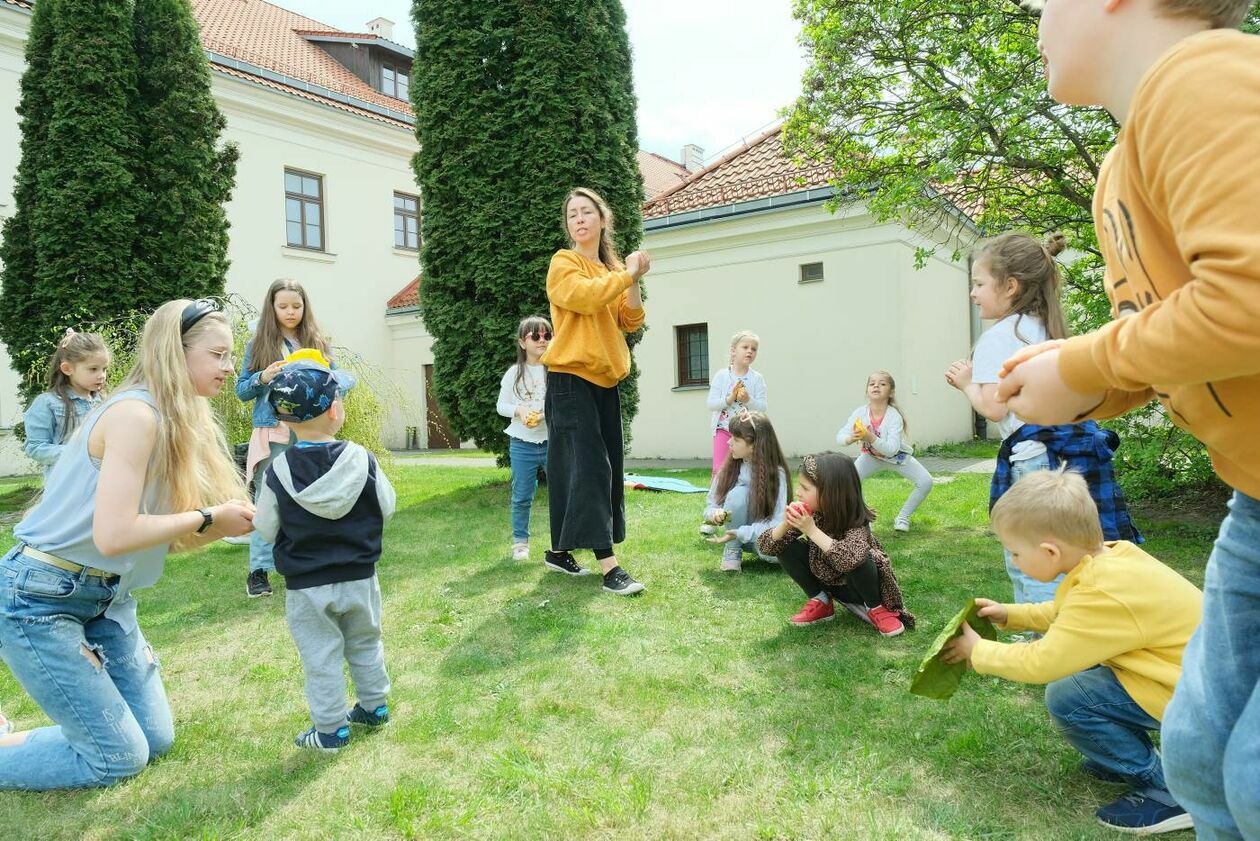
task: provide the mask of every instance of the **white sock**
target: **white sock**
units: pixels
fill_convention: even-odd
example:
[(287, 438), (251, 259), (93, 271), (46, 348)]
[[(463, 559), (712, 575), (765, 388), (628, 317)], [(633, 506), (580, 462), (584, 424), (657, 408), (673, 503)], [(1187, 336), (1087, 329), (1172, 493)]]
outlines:
[(825, 604), (830, 604), (831, 600), (830, 596), (825, 591), (822, 591), (813, 597), (818, 600)]

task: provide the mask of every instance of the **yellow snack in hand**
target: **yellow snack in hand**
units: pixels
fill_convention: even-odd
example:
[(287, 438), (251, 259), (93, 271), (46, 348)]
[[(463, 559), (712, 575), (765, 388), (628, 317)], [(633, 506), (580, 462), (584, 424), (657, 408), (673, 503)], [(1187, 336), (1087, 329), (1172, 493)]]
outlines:
[(531, 410), (526, 417), (524, 422), (527, 427), (534, 428), (538, 426), (541, 421), (542, 417), (541, 413), (535, 410)]
[(855, 419), (853, 427), (856, 437), (861, 438), (865, 436), (866, 432), (866, 427), (860, 419)]

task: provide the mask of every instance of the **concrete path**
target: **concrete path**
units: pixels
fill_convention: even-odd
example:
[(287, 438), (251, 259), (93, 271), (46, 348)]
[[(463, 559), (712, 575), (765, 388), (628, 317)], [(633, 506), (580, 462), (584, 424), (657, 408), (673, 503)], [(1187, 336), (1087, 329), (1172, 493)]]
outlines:
[[(441, 455), (439, 451), (394, 451), (394, 455), (399, 464), (456, 467), (495, 467), (494, 457)], [(995, 459), (942, 458), (922, 457), (920, 461), (930, 473), (972, 473), (991, 474), (995, 467)], [(662, 470), (707, 469), (711, 462), (703, 459), (627, 459), (625, 463), (627, 472), (646, 469)], [(789, 459), (790, 466), (794, 469), (799, 465), (800, 459)]]

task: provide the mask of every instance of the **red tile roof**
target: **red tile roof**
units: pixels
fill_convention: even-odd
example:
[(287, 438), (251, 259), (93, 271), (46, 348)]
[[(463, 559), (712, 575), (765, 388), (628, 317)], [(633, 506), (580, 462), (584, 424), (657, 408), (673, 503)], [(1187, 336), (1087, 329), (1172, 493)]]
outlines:
[(637, 154), (638, 165), (644, 185), (646, 201), (650, 201), (662, 193), (676, 186), (691, 175), (682, 164), (655, 153), (647, 152), (640, 150)]
[(309, 34), (377, 40), (374, 34), (347, 33), (262, 0), (192, 0), (193, 12), (200, 27), (203, 46), (214, 53), (311, 85), (406, 115), (400, 118), (386, 115), (278, 80), (265, 78), (247, 68), (233, 67), (212, 59), (212, 65), (217, 71), (392, 125), (410, 130), (411, 104), (377, 91), (304, 35)]
[(388, 300), (387, 309), (399, 309), (419, 306), (419, 289), (422, 277), (419, 275)]
[(693, 173), (679, 184), (645, 202), (643, 215), (646, 220), (671, 214), (720, 206), (747, 200), (783, 195), (801, 190), (827, 186), (831, 169), (813, 164), (797, 165), (783, 152), (780, 127), (776, 126), (755, 137), (708, 166)]

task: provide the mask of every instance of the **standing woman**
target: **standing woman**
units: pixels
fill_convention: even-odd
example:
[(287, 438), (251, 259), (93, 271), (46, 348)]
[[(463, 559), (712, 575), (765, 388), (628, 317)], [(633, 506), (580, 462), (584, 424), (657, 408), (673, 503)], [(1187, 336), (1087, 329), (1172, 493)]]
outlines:
[(87, 417), (66, 446), (39, 502), (13, 531), (19, 543), (0, 560), (0, 653), (18, 681), (56, 725), (0, 737), (0, 789), (42, 790), (106, 786), (140, 773), (150, 758), (163, 754), (174, 741), (173, 723), (155, 654), (138, 627), (133, 590), (155, 584), (169, 549), (186, 550), (251, 530), (253, 511), (207, 399), (217, 395), (232, 372), (232, 336), (227, 319), (213, 300), (175, 300), (162, 305), (146, 323), (134, 367), (114, 394)]
[(552, 258), (546, 283), (555, 336), (541, 362), (547, 368), (545, 410), (549, 428), (547, 467), (552, 548), (544, 554), (547, 568), (575, 576), (589, 574), (571, 555), (573, 549), (592, 549), (603, 573), (603, 590), (629, 596), (645, 588), (620, 567), (612, 546), (625, 540), (622, 419), (618, 384), (630, 371), (630, 352), (624, 336), (642, 326), (645, 316), (638, 281), (651, 267), (647, 252), (632, 252), (623, 263), (613, 244), (613, 215), (604, 200), (592, 190), (577, 187), (564, 199), (562, 216), (571, 248), (559, 250)]

